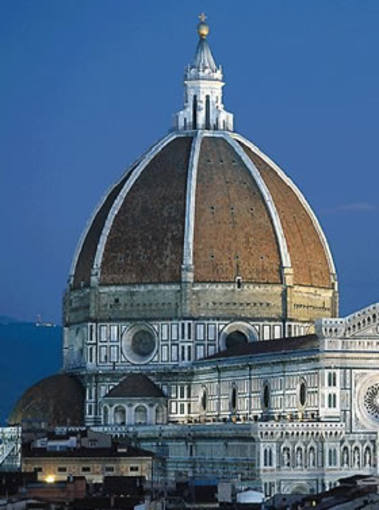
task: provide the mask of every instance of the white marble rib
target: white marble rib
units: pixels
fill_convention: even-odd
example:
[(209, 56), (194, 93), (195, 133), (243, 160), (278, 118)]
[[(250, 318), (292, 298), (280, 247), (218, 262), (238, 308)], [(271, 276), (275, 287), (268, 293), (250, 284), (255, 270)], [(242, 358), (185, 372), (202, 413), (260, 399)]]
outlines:
[[(223, 132), (215, 136), (220, 136), (226, 140), (230, 144), (241, 159), (249, 171), (256, 183), (264, 199), (273, 224), (278, 244), (282, 267), (287, 268), (291, 268), (291, 262), (286, 240), (284, 234), (281, 222), (275, 205), (271, 195), (258, 170), (242, 148), (229, 133)], [(211, 136), (214, 136), (213, 132)]]
[(275, 162), (273, 161), (256, 146), (254, 144), (237, 133), (233, 133), (231, 136), (245, 145), (258, 155), (271, 167), (275, 170), (278, 174), (293, 191), (296, 195), (310, 216), (326, 253), (330, 272), (334, 277), (336, 274), (336, 270), (330, 248), (319, 222), (314, 212), (306, 200), (301, 192), (293, 182)]
[(185, 271), (192, 271), (193, 267), (193, 247), (194, 235), (196, 191), (198, 165), (201, 143), (203, 135), (199, 129), (194, 137), (192, 142), (190, 158), (188, 167), (185, 214), (184, 236), (183, 259), (182, 266)]
[(100, 279), (100, 274), (101, 266), (105, 245), (114, 220), (126, 196), (144, 169), (161, 150), (169, 143), (176, 138), (188, 136), (188, 133), (184, 132), (173, 132), (168, 135), (159, 141), (147, 152), (136, 167), (118, 195), (111, 208), (100, 237), (92, 270), (97, 272), (97, 278)]

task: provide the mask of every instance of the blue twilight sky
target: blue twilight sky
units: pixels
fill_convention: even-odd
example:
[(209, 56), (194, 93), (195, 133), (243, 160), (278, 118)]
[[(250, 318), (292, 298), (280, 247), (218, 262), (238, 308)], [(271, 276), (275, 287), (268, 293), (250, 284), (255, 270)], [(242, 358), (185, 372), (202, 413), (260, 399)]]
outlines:
[(39, 313), (46, 319), (61, 320), (61, 299), (74, 249), (91, 212), (107, 188), (137, 156), (170, 128), (172, 114), (182, 106), (182, 71), (193, 55), (197, 41), (195, 29), (199, 12), (206, 11), (211, 28), (210, 43), (217, 62), (223, 65), (226, 80), (225, 107), (235, 114), (235, 127), (273, 158), (301, 188), (320, 219), (330, 243), (339, 274), (342, 315), (379, 300), (379, 275), (378, 258), (379, 176), (377, 160), (379, 105), (379, 2), (375, 0), (300, 0), (218, 1), (39, 0), (1, 0), (0, 5), (0, 197), (1, 238), (0, 253), (0, 313), (31, 320)]

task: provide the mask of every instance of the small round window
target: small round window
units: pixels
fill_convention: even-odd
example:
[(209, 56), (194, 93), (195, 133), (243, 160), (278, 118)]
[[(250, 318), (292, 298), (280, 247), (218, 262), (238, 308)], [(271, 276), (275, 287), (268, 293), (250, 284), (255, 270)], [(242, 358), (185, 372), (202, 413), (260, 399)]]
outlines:
[(264, 384), (263, 393), (263, 406), (266, 410), (267, 409), (270, 407), (270, 387), (268, 383), (266, 383)]
[(299, 400), (300, 406), (304, 407), (306, 403), (307, 395), (307, 390), (305, 381), (301, 381), (299, 389)]
[(131, 346), (134, 353), (142, 357), (150, 356), (155, 348), (155, 339), (153, 335), (150, 331), (146, 330), (140, 330), (135, 333), (132, 338), (131, 342)]
[(148, 325), (135, 325), (127, 331), (123, 339), (123, 351), (127, 359), (135, 363), (145, 363), (151, 360), (157, 348), (157, 340), (154, 332)]

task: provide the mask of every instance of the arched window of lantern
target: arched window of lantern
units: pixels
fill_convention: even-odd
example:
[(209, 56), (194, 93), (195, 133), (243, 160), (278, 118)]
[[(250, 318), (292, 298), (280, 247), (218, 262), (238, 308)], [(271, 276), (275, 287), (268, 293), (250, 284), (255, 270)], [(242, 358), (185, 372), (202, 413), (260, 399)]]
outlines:
[(195, 95), (193, 96), (192, 113), (192, 127), (193, 129), (197, 129), (197, 96)]
[(206, 106), (205, 115), (206, 115), (205, 120), (205, 129), (209, 129), (211, 128), (210, 117), (210, 96), (208, 95), (206, 95), (205, 108)]

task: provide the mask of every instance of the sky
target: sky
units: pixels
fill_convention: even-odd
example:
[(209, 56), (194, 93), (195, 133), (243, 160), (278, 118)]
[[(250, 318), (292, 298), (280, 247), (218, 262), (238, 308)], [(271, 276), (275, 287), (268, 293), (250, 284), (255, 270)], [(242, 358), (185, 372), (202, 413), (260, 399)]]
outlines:
[(341, 316), (379, 300), (379, 276), (378, 257), (379, 177), (377, 158), (379, 106), (379, 2), (375, 0), (295, 0), (197, 1), (188, 2), (143, 0), (1, 0), (0, 11), (0, 314), (33, 321), (38, 313), (46, 320), (61, 321), (61, 303), (74, 250), (88, 219), (106, 190), (147, 147), (166, 134), (171, 125), (173, 113), (182, 108), (183, 70), (192, 59), (197, 42), (196, 27), (199, 12), (206, 11), (211, 30), (209, 41), (217, 63), (223, 65), (225, 81), (224, 102), (226, 109), (234, 113), (235, 129), (251, 140), (281, 166), (303, 192), (319, 218), (331, 246), (339, 275)]

